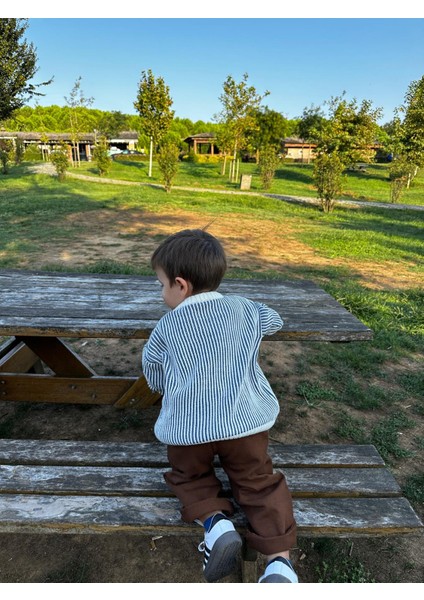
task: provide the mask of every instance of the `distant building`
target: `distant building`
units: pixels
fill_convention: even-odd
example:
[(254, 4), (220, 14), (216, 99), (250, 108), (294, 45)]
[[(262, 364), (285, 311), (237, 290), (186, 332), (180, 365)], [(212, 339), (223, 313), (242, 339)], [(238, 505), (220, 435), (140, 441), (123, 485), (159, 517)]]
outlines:
[(306, 162), (308, 163), (315, 158), (315, 153), (316, 145), (300, 138), (289, 137), (282, 140), (282, 154), (288, 159), (294, 160), (296, 162)]
[[(60, 143), (65, 143), (69, 148), (70, 158), (72, 153), (72, 141), (70, 133), (51, 133), (29, 132), (8, 132), (1, 128), (0, 133), (0, 140), (5, 139), (9, 139), (13, 141), (19, 139), (23, 141), (25, 148), (32, 146), (36, 146), (42, 151), (49, 153)], [(128, 132), (122, 132), (116, 137), (108, 139), (109, 147), (113, 147), (122, 150), (134, 150), (138, 139), (138, 133), (133, 131)], [(98, 137), (98, 133), (80, 133), (78, 145), (81, 160), (91, 160), (92, 152)]]

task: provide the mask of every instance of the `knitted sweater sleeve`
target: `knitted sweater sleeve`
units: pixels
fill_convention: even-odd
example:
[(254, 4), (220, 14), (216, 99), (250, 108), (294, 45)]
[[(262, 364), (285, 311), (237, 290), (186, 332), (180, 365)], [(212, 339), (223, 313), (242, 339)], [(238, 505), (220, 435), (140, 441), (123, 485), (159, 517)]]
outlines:
[(157, 328), (153, 330), (153, 331), (149, 339), (143, 348), (142, 357), (142, 370), (150, 389), (163, 393), (164, 389), (164, 372), (163, 365), (165, 348), (165, 344)]
[(282, 328), (284, 322), (278, 313), (273, 309), (262, 303), (258, 303), (258, 307), (260, 316), (261, 330), (262, 335), (271, 335), (275, 333)]

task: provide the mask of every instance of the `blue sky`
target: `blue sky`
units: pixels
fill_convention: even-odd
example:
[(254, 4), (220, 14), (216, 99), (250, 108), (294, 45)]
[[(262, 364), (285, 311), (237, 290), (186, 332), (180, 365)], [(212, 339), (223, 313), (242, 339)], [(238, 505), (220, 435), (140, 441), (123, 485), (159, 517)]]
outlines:
[(93, 108), (136, 114), (133, 106), (142, 71), (151, 69), (155, 76), (162, 76), (169, 87), (176, 116), (211, 122), (222, 106), (219, 100), (223, 83), (229, 74), (238, 82), (248, 72), (248, 81), (261, 94), (267, 90), (271, 93), (263, 103), (290, 118), (299, 117), (305, 107), (322, 106), (325, 101), (346, 91), (347, 99), (368, 99), (383, 110), (382, 124), (392, 119), (394, 109), (403, 102), (408, 85), (424, 75), (424, 18), (279, 18), (139, 18), (49, 18), (30, 16), (26, 38), (36, 46), (39, 69), (34, 82), (40, 82), (54, 76), (54, 82), (45, 89), (46, 96), (38, 100), (40, 105), (64, 104), (77, 78), (81, 76), (85, 96), (94, 98)]

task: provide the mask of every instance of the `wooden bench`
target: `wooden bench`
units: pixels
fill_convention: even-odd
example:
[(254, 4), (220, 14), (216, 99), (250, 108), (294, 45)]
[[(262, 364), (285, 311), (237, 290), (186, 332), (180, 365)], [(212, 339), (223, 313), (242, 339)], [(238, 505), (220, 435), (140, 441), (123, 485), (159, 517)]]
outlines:
[[(160, 396), (150, 391), (143, 376), (133, 377), (100, 376), (71, 347), (65, 338), (147, 339), (159, 319), (169, 310), (164, 303), (155, 277), (138, 276), (35, 272), (6, 270), (0, 272), (0, 336), (8, 336), (0, 349), (0, 400), (38, 402), (111, 405), (120, 408), (141, 408), (154, 404)], [(321, 341), (342, 342), (372, 340), (372, 331), (317, 285), (310, 281), (224, 280), (218, 290), (225, 294), (238, 294), (254, 300), (267, 303), (284, 317), (284, 326), (280, 331), (266, 339), (270, 341)]]
[[(2, 439), (0, 443), (0, 532), (74, 533), (109, 534), (124, 532), (148, 536), (197, 535), (201, 542), (202, 534), (199, 525), (181, 522), (178, 500), (171, 496), (163, 480), (163, 472), (168, 468), (165, 445), (157, 443), (83, 441), (17, 440)], [(373, 445), (284, 445), (271, 442), (270, 453), (276, 469), (283, 469), (294, 498), (294, 508), (300, 536), (342, 537), (423, 534), (424, 527)], [(257, 582), (256, 554), (245, 547), (242, 564), (243, 582)], [(235, 524), (242, 533), (246, 525), (243, 513), (236, 509)], [(225, 475), (217, 464), (217, 472), (222, 479), (225, 493), (231, 494)]]

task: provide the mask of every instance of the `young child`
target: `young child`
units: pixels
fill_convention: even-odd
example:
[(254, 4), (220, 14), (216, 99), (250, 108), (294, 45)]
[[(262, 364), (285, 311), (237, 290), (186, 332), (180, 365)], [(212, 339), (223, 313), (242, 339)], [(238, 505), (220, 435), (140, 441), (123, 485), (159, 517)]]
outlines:
[(163, 299), (171, 310), (158, 322), (143, 350), (142, 359), (143, 371), (150, 388), (163, 394), (160, 413), (155, 426), (155, 436), (168, 446), (168, 457), (171, 470), (164, 475), (167, 485), (180, 501), (182, 519), (187, 522), (198, 522), (204, 526), (204, 540), (198, 548), (204, 552), (203, 570), (206, 581), (215, 581), (229, 575), (236, 567), (242, 541), (229, 517), (234, 511), (231, 501), (221, 495), (221, 485), (214, 472), (213, 461), (216, 454), (230, 481), (233, 497), (245, 513), (249, 524), (246, 539), (248, 545), (266, 556), (268, 563), (259, 583), (297, 583), (297, 577), (288, 556), (296, 540), (296, 525), (293, 514), (291, 497), (283, 473), (274, 471), (268, 453), (268, 430), (272, 427), (279, 412), (279, 403), (258, 364), (258, 354), (262, 337), (277, 332), (283, 323), (279, 315), (266, 305), (233, 295), (223, 295), (216, 291), (226, 271), (226, 257), (220, 242), (204, 230), (183, 230), (167, 238), (153, 253), (151, 263), (161, 285)]

